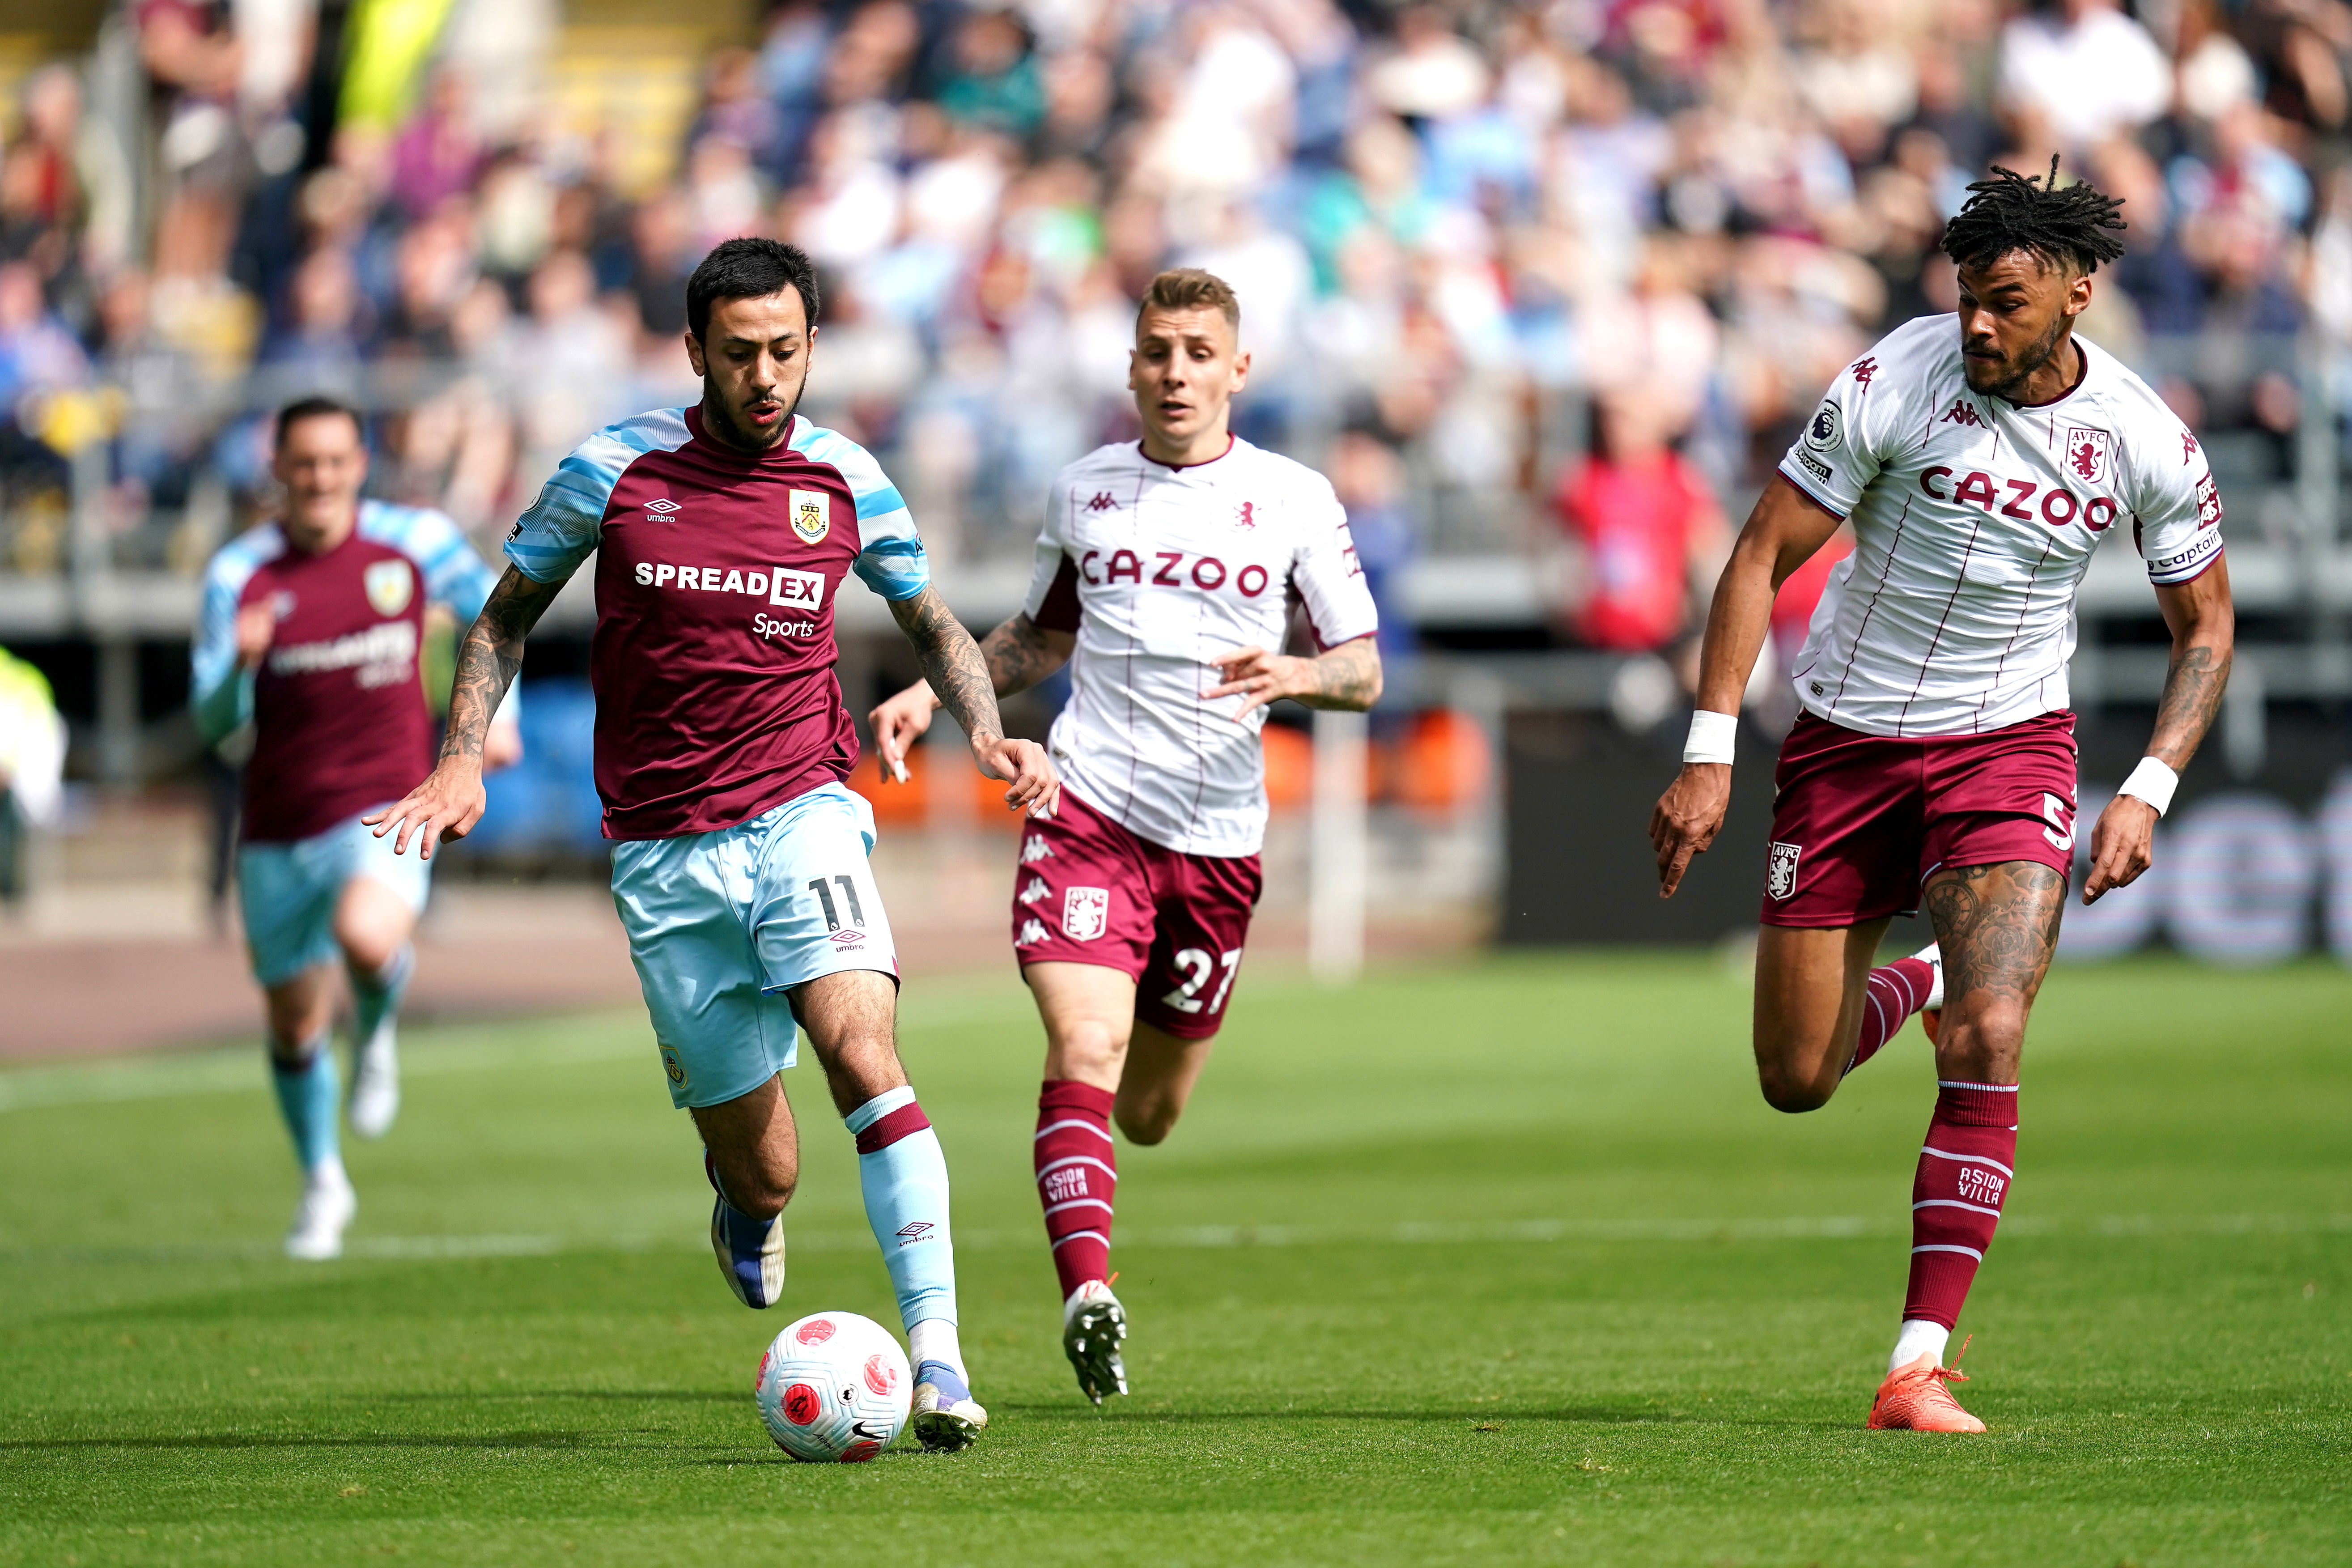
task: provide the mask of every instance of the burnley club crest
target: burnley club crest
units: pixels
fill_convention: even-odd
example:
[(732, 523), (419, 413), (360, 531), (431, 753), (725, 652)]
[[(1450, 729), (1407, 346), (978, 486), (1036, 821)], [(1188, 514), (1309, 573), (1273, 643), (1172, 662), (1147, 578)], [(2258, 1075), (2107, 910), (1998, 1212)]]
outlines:
[(829, 531), (829, 498), (825, 491), (793, 489), (789, 492), (789, 517), (793, 532), (805, 542), (813, 545), (822, 542)]
[(414, 575), (408, 562), (402, 558), (373, 562), (363, 570), (362, 584), (365, 595), (372, 607), (383, 617), (397, 616), (409, 606), (414, 589)]

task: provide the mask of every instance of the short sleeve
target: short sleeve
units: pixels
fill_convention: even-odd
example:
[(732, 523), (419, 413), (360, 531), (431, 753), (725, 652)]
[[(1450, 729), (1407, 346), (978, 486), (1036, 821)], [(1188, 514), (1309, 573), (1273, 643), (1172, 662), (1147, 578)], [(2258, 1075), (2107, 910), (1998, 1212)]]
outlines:
[(665, 409), (644, 414), (601, 429), (567, 456), (532, 504), (509, 530), (505, 545), (506, 558), (526, 575), (541, 584), (565, 582), (598, 546), (604, 512), (622, 475), (640, 457), (654, 450), (676, 450), (691, 439), (682, 409)]
[(927, 554), (902, 495), (869, 452), (836, 431), (809, 426), (795, 447), (810, 459), (831, 465), (839, 474), (854, 500), (859, 548), (852, 566), (867, 586), (888, 601), (904, 601), (921, 592), (931, 582)]
[(1040, 628), (1072, 633), (1078, 631), (1081, 618), (1076, 568), (1066, 551), (1063, 524), (1068, 513), (1070, 484), (1066, 475), (1057, 475), (1050, 489), (1045, 520), (1034, 548), (1032, 574), (1023, 604), (1024, 612)]
[(1313, 491), (1302, 498), (1301, 538), (1293, 556), (1292, 581), (1319, 646), (1326, 649), (1379, 631), (1378, 612), (1356, 552), (1345, 513), (1328, 483), (1318, 481)]
[(2222, 504), (2208, 461), (2196, 439), (2184, 427), (2178, 430), (2179, 461), (2172, 461), (2172, 452), (2163, 447), (2148, 454), (2134, 506), (2134, 540), (2152, 582), (2162, 586), (2185, 583), (2202, 574), (2222, 552)]
[(1884, 342), (1850, 365), (1835, 379), (1779, 465), (1780, 474), (1840, 518), (1850, 514), (1891, 453), (1890, 433), (1899, 420), (1899, 399), (1883, 371), (1888, 344)]

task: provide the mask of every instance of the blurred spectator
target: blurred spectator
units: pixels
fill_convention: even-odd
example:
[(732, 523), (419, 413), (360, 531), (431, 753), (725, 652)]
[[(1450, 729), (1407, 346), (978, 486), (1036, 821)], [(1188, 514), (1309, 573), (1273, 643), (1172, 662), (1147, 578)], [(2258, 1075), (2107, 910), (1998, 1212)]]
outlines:
[(38, 669), (0, 647), (0, 906), (20, 903), (26, 892), (27, 841), (33, 831), (53, 825), (58, 815), (67, 734), (47, 680)]
[(2002, 34), (2001, 86), (2014, 104), (2036, 116), (2063, 150), (2085, 152), (2118, 131), (2129, 132), (2162, 115), (2173, 97), (2172, 74), (2164, 54), (2148, 32), (2109, 0), (2041, 0), (2035, 7), (2011, 21)]
[(1627, 391), (1599, 401), (1589, 457), (1565, 477), (1556, 501), (1561, 521), (1582, 560), (1582, 593), (1568, 612), (1577, 639), (1594, 647), (1630, 653), (1664, 649), (1685, 632), (1696, 595), (1711, 585), (1728, 543), (1724, 518), (1710, 489), (1665, 439), (1667, 423), (1656, 398)]

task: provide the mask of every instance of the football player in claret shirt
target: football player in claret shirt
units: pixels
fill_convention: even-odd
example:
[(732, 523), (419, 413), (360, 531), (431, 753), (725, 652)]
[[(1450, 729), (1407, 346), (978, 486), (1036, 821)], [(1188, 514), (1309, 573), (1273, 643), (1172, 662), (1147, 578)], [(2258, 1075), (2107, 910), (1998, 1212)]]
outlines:
[[(478, 614), (495, 579), (453, 521), (436, 511), (360, 500), (368, 463), (358, 414), (329, 398), (291, 403), (277, 417), (273, 468), (285, 493), (280, 516), (225, 544), (208, 565), (193, 662), (193, 707), (205, 740), (216, 745), (251, 722), (255, 746), (244, 773), (237, 890), (253, 972), (266, 991), (269, 1052), (278, 1098), (305, 1173), (305, 1189), (285, 1246), (292, 1257), (334, 1258), (356, 1204), (339, 1153), (340, 1085), (330, 1041), (338, 962), (347, 972), (353, 998), (355, 1054), (350, 1121), (362, 1138), (383, 1136), (397, 1112), (396, 1012), (415, 962), (410, 938), (426, 896), (427, 868), (394, 855), (359, 822), (360, 814), (401, 795), (430, 757), (434, 724), (421, 682), (417, 654), (426, 604), (439, 603), (462, 619)], [(509, 712), (488, 733), (486, 766), (517, 761), (521, 748)]]
[[(1066, 467), (1052, 484), (1025, 606), (982, 643), (997, 693), (1021, 691), (1068, 662), (1072, 690), (1048, 741), (1066, 784), (1055, 816), (1025, 826), (1011, 914), (1013, 949), (1043, 1018), (1048, 1046), (1033, 1163), (1064, 1300), (1064, 1346), (1088, 1398), (1124, 1392), (1125, 1310), (1109, 1288), (1108, 1248), (1118, 1174), (1112, 1121), (1137, 1144), (1160, 1143), (1182, 1113), (1229, 1005), (1260, 880), (1266, 805), (1260, 733), (1268, 704), (1286, 696), (1315, 708), (1366, 710), (1381, 691), (1376, 612), (1331, 485), (1315, 471), (1230, 435), (1230, 404), (1248, 375), (1234, 291), (1213, 274), (1183, 268), (1155, 279), (1139, 312), (1129, 381), (1144, 432), (1140, 440), (1107, 446)], [(940, 700), (921, 682), (877, 707), (871, 719), (883, 765), (896, 767)], [(1292, 658), (1280, 652), (1294, 610), (1301, 610), (1321, 653)]]
[(687, 353), (705, 388), (698, 406), (653, 411), (604, 428), (568, 457), (509, 536), (509, 568), (462, 645), (448, 733), (433, 775), (371, 822), (428, 855), (438, 839), (465, 833), (481, 816), (480, 749), (485, 721), (520, 665), (525, 636), (581, 563), (596, 556), (594, 772), (614, 853), (613, 885), (675, 1104), (692, 1112), (716, 1196), (710, 1235), (723, 1277), (749, 1307), (773, 1305), (784, 1280), (783, 1211), (798, 1178), (796, 1131), (779, 1074), (795, 1062), (797, 1029), (805, 1029), (857, 1148), (866, 1210), (895, 1288), (914, 1363), (913, 1426), (927, 1447), (961, 1448), (985, 1426), (959, 1349), (947, 1165), (895, 1051), (896, 955), (867, 857), (876, 834), (869, 807), (844, 784), (859, 749), (835, 675), (835, 603), (852, 572), (883, 597), (955, 713), (984, 773), (1009, 781), (1008, 807), (1049, 811), (1058, 781), (1042, 746), (1004, 738), (984, 659), (930, 584), (927, 559), (904, 500), (866, 451), (795, 414), (812, 362), (819, 300), (808, 258), (789, 246), (749, 237), (719, 245), (688, 279)]
[[(2119, 205), (2084, 184), (2060, 186), (2054, 160), (2047, 179), (1995, 170), (1948, 224), (1941, 246), (1957, 265), (1960, 310), (1901, 326), (1835, 381), (1753, 511), (1715, 592), (1686, 762), (1651, 819), (1664, 896), (1724, 820), (1739, 700), (1767, 628), (1775, 589), (1850, 518), (1855, 548), (1834, 570), (1793, 668), (1802, 714), (1781, 747), (1757, 965), (1754, 1045), (1764, 1098), (1784, 1112), (1816, 1110), (1916, 1012), (1924, 1012), (1939, 1087), (1915, 1179), (1908, 1289), (1896, 1342), (1867, 1423), (1871, 1427), (1983, 1431), (1951, 1394), (1946, 1345), (1992, 1236), (2014, 1174), (2022, 1038), (2057, 936), (2076, 839), (2076, 760), (2066, 681), (2075, 595), (2093, 552), (2110, 532), (2126, 530), (2145, 563), (2172, 640), (2171, 662), (2147, 753), (2091, 829), (2085, 904), (2134, 879), (2150, 864), (2153, 829), (2220, 705), (2233, 647), (2233, 619), (2214, 481), (2198, 442), (2147, 384), (2072, 328), (2093, 297), (2095, 268), (2121, 255)], [(1925, 904), (1938, 941), (1917, 956), (1873, 968), (1889, 918)]]

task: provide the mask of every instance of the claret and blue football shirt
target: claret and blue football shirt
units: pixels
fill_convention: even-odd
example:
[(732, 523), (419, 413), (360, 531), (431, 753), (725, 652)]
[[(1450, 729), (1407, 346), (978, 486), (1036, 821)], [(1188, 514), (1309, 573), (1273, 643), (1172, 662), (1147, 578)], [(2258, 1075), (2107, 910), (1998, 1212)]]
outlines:
[(859, 749), (835, 675), (835, 599), (852, 570), (886, 600), (909, 599), (929, 583), (928, 561), (905, 503), (874, 458), (855, 442), (797, 416), (784, 442), (756, 455), (730, 447), (705, 435), (699, 407), (653, 411), (605, 427), (572, 451), (512, 530), (505, 552), (519, 571), (543, 584), (563, 581), (593, 552), (597, 618), (590, 669), (596, 700), (594, 769), (607, 837), (633, 841), (730, 828), (787, 799), (847, 776)]

